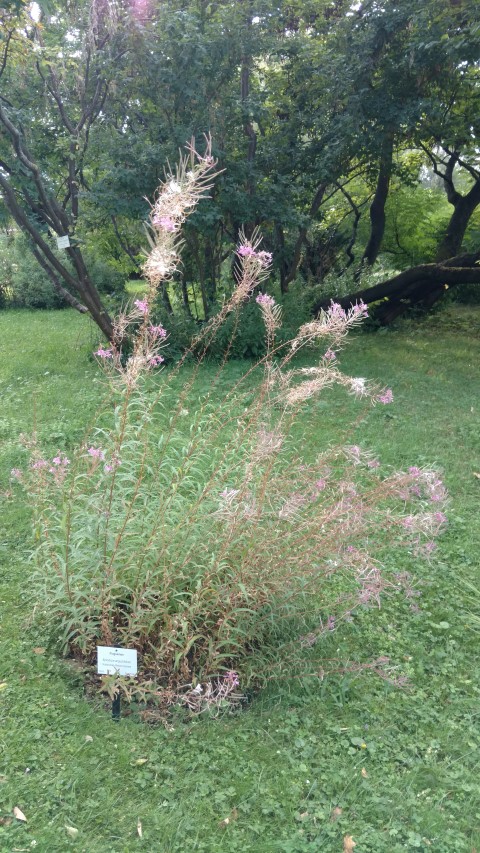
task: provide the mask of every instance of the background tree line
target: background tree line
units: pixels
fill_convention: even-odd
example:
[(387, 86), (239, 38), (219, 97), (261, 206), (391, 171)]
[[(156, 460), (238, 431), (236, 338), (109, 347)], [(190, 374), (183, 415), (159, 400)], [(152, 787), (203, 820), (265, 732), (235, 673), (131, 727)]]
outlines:
[[(210, 133), (222, 173), (209, 200), (202, 203), (185, 228), (184, 268), (162, 293), (158, 312), (169, 315), (171, 325), (186, 329), (211, 316), (231, 287), (231, 254), (241, 227), (249, 234), (258, 225), (275, 260), (275, 274), (268, 286), (278, 289), (292, 312), (299, 299), (306, 310), (318, 310), (334, 295), (346, 305), (358, 298), (377, 303), (377, 316), (386, 323), (412, 305), (432, 306), (450, 286), (480, 283), (480, 158), (477, 141), (480, 112), (479, 57), (480, 14), (476, 0), (386, 0), (381, 4), (371, 0), (353, 5), (343, 0), (297, 0), (281, 3), (270, 0), (165, 0), (99, 0), (52, 3), (9, 2), (0, 11), (0, 186), (3, 222), (22, 262), (27, 248), (58, 299), (90, 313), (108, 339), (113, 331), (105, 290), (118, 287), (118, 278), (139, 277), (146, 240), (142, 224), (162, 174), (162, 165), (191, 137)], [(55, 237), (67, 235), (71, 246), (58, 250)]]

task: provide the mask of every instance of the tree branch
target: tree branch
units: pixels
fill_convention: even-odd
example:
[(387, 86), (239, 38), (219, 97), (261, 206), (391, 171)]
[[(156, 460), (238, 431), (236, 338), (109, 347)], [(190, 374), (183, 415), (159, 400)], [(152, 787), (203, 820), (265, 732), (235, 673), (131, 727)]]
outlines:
[(31, 249), (36, 259), (51, 279), (53, 286), (62, 299), (68, 304), (81, 313), (88, 313), (87, 307), (80, 302), (67, 290), (62, 286), (55, 272), (52, 268), (46, 261), (38, 250), (36, 246), (31, 245)]

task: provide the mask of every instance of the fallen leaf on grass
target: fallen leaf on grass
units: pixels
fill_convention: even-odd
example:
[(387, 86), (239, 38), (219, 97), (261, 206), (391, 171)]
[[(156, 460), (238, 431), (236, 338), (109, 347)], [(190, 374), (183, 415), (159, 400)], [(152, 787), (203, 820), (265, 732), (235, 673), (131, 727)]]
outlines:
[(368, 774), (365, 768), (362, 768), (361, 773), (361, 774), (363, 778), (367, 778), (368, 776)]
[(93, 742), (93, 737), (89, 735), (86, 735), (85, 738), (85, 742), (88, 743)]
[(0, 690), (2, 690), (6, 688), (7, 686), (7, 682), (1, 682), (0, 685)]
[(35, 647), (31, 650), (36, 654), (38, 655), (42, 655), (45, 653), (46, 649), (43, 647)]
[(137, 824), (137, 833), (140, 839), (141, 838), (142, 840), (143, 836), (143, 833), (142, 824), (140, 820), (141, 819), (138, 819)]
[(11, 824), (12, 820), (12, 818), (10, 817), (5, 817), (0, 818), (0, 826), (8, 826)]
[(144, 764), (148, 762), (148, 758), (139, 758), (133, 763), (138, 766), (139, 766)]
[(333, 822), (337, 821), (342, 814), (343, 812), (342, 808), (338, 807), (335, 807), (332, 811), (330, 816), (330, 820)]
[(27, 819), (23, 812), (21, 811), (19, 807), (15, 806), (13, 809), (13, 814), (16, 819), (22, 822), (27, 822)]
[(76, 839), (79, 833), (78, 829), (72, 826), (65, 825), (65, 828), (67, 833), (70, 838), (75, 839)]
[(343, 853), (353, 853), (354, 848), (356, 844), (353, 839), (353, 837), (349, 835), (346, 835), (343, 840)]
[(474, 472), (473, 471), (473, 476), (477, 478), (478, 479), (480, 479), (480, 473)]

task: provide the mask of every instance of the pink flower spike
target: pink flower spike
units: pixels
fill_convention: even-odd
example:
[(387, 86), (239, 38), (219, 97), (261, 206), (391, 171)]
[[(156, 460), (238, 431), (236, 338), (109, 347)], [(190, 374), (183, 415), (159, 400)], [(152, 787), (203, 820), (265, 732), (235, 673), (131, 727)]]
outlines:
[(361, 301), (353, 306), (352, 312), (354, 316), (359, 317), (368, 318), (368, 308), (366, 304), (361, 300)]
[(101, 347), (93, 354), (99, 357), (104, 359), (108, 359), (113, 358), (113, 354), (111, 349), (105, 349)]
[(255, 256), (255, 252), (251, 245), (247, 244), (242, 244), (237, 250), (237, 254), (242, 257), (248, 257)]
[(167, 332), (162, 325), (150, 325), (148, 330), (152, 337), (159, 338), (166, 338)]
[(175, 221), (169, 216), (161, 216), (155, 215), (152, 221), (153, 225), (167, 232), (174, 233), (177, 229)]
[(113, 456), (111, 462), (112, 463), (106, 463), (104, 466), (104, 473), (108, 473), (112, 472), (115, 468), (121, 465), (121, 459), (115, 456)]
[(240, 681), (239, 680), (238, 673), (235, 671), (227, 671), (224, 677), (227, 682), (231, 687), (235, 687), (239, 685)]
[(376, 399), (379, 402), (383, 404), (388, 404), (393, 402), (393, 393), (391, 389), (386, 389), (383, 393), (377, 396)]
[(148, 362), (151, 367), (157, 367), (165, 361), (163, 357), (159, 355), (154, 355)]
[(134, 301), (134, 305), (138, 310), (139, 312), (143, 314), (147, 314), (149, 310), (149, 306), (147, 301), (145, 300), (140, 300), (138, 299)]
[(90, 447), (87, 451), (90, 456), (94, 458), (97, 458), (103, 461), (105, 459), (105, 455), (103, 450), (99, 448)]
[(331, 318), (342, 319), (346, 319), (346, 314), (345, 310), (341, 307), (339, 303), (334, 303), (336, 302), (331, 301), (330, 308), (329, 306), (328, 312)]
[(270, 295), (263, 293), (259, 293), (256, 298), (256, 303), (260, 305), (271, 307), (275, 306), (275, 299)]

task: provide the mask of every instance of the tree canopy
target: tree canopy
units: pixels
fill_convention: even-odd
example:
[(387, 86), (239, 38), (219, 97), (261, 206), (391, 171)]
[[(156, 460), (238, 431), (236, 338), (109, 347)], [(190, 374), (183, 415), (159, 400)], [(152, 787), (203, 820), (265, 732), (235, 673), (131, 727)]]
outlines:
[[(391, 0), (350, 3), (343, 0), (246, 0), (164, 0), (83, 0), (67, 4), (50, 1), (34, 5), (11, 2), (2, 8), (0, 54), (0, 190), (5, 209), (28, 238), (31, 249), (57, 289), (71, 305), (88, 310), (108, 338), (113, 326), (89, 271), (88, 250), (92, 246), (132, 275), (140, 274), (144, 237), (141, 225), (162, 175), (162, 164), (191, 138), (211, 134), (214, 152), (222, 169), (211, 199), (202, 203), (185, 228), (184, 267), (162, 296), (164, 310), (202, 319), (211, 315), (229, 287), (223, 272), (242, 226), (247, 234), (260, 225), (267, 248), (275, 257), (275, 274), (282, 294), (299, 278), (304, 289), (321, 284), (328, 273), (350, 275), (350, 291), (342, 297), (346, 305), (361, 295), (366, 302), (381, 302), (377, 313), (386, 322), (412, 304), (433, 304), (449, 285), (480, 281), (478, 223), (480, 196), (480, 159), (477, 141), (480, 111), (479, 54), (480, 14), (476, 0)], [(380, 261), (393, 273), (369, 287), (364, 280)], [(55, 237), (68, 236), (70, 246), (58, 251)], [(317, 286), (316, 310), (327, 298)]]

